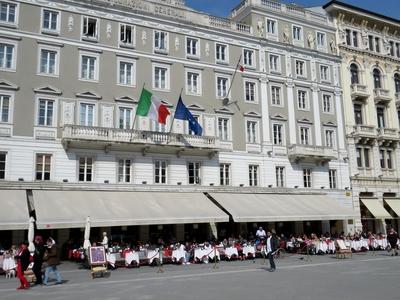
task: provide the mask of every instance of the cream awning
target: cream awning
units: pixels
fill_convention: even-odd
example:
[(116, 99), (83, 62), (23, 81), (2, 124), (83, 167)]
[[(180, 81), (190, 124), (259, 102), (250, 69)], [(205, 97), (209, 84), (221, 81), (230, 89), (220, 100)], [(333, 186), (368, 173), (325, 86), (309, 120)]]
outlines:
[(400, 216), (400, 199), (392, 199), (384, 198), (385, 201), (395, 213), (399, 218)]
[(15, 230), (28, 229), (29, 221), (29, 211), (28, 207), (27, 200), (26, 190), (0, 190), (0, 230)]
[(383, 206), (383, 204), (379, 202), (379, 200), (375, 198), (367, 199), (363, 198), (365, 199), (360, 199), (374, 217), (378, 219), (391, 219), (393, 218), (386, 210)]
[(311, 195), (271, 194), (252, 194), (212, 193), (212, 197), (224, 208), (231, 214), (235, 222), (263, 222), (286, 221), (337, 220), (343, 220), (355, 218), (355, 214), (352, 209), (339, 204), (333, 199), (325, 195)]
[(166, 224), (222, 222), (227, 222), (230, 218), (202, 193), (147, 192), (120, 192), (98, 191), (33, 191), (33, 196), (37, 219), (37, 225), (39, 229), (48, 228), (84, 228), (87, 216), (90, 216), (92, 227)]

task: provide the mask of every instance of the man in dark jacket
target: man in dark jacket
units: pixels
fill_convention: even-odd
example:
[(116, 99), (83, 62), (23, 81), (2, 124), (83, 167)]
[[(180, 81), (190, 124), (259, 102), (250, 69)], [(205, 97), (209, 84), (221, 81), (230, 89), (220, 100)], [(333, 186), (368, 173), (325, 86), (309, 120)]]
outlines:
[(398, 255), (397, 248), (397, 242), (399, 237), (397, 232), (392, 228), (391, 228), (387, 236), (387, 239), (391, 247), (391, 256), (396, 256)]
[(47, 248), (48, 248), (46, 252), (45, 257), (47, 264), (45, 271), (45, 274), (43, 283), (44, 285), (48, 285), (48, 281), (50, 272), (54, 272), (56, 276), (56, 284), (61, 284), (62, 282), (61, 276), (58, 270), (57, 269), (57, 264), (58, 266), (60, 261), (59, 256), (59, 252), (54, 240), (50, 237), (47, 241)]
[(33, 259), (34, 264), (32, 269), (35, 275), (36, 279), (36, 280), (35, 284), (38, 285), (43, 283), (42, 278), (42, 270), (43, 258), (45, 251), (43, 240), (44, 239), (40, 236), (36, 236), (34, 240), (35, 248)]
[(279, 242), (274, 229), (271, 229), (273, 230), (267, 232), (267, 239), (266, 243), (267, 251), (267, 255), (269, 259), (270, 265), (270, 269), (267, 271), (273, 272), (276, 270), (276, 266), (274, 260), (274, 255), (275, 253), (278, 249)]

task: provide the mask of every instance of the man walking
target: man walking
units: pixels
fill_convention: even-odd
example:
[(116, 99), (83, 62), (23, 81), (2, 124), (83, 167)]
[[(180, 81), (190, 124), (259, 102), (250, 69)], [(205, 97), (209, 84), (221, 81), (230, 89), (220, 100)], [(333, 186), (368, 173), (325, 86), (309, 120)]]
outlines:
[(397, 243), (399, 236), (397, 232), (392, 228), (391, 228), (387, 236), (387, 239), (391, 247), (391, 256), (396, 256), (398, 255), (397, 248)]
[(274, 260), (274, 255), (278, 248), (278, 239), (276, 235), (276, 233), (274, 229), (271, 229), (273, 230), (267, 232), (267, 243), (266, 241), (267, 249), (267, 255), (269, 259), (270, 265), (270, 269), (267, 271), (272, 272), (273, 272), (276, 270), (276, 266)]
[(56, 276), (56, 284), (62, 284), (62, 281), (61, 276), (58, 270), (57, 269), (57, 264), (58, 266), (60, 261), (59, 256), (59, 252), (54, 240), (50, 237), (47, 241), (47, 248), (48, 248), (45, 256), (47, 263), (46, 269), (45, 270), (45, 274), (43, 282), (43, 284), (47, 286), (50, 272), (54, 272)]

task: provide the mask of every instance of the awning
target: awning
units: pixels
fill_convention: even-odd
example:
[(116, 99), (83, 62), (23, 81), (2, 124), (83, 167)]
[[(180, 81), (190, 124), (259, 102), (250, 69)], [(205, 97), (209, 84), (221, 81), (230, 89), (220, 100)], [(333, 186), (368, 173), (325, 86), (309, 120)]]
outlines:
[(92, 227), (167, 224), (227, 222), (230, 218), (202, 193), (136, 192), (83, 191), (33, 191), (33, 195), (37, 219), (37, 225), (39, 229), (48, 228), (84, 228), (87, 216), (90, 216)]
[(212, 193), (212, 197), (231, 214), (235, 222), (263, 222), (286, 221), (336, 220), (341, 220), (352, 219), (356, 216), (352, 209), (338, 204), (335, 200), (325, 195), (311, 195), (271, 194), (252, 194)]
[(393, 218), (386, 210), (383, 206), (383, 204), (379, 202), (379, 200), (374, 198), (372, 199), (367, 199), (364, 198), (360, 199), (374, 217), (378, 219), (391, 219)]
[(27, 202), (27, 196), (25, 190), (0, 190), (0, 230), (15, 230), (28, 229), (29, 221), (29, 212)]
[(400, 199), (390, 199), (384, 198), (385, 201), (395, 213), (399, 218), (400, 216)]

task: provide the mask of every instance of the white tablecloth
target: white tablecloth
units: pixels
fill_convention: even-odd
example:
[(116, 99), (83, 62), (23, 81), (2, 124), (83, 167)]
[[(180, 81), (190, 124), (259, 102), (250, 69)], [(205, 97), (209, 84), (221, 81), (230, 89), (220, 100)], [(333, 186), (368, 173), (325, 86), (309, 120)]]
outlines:
[[(158, 249), (154, 249), (156, 250), (147, 250), (147, 256), (146, 256), (149, 262), (149, 264), (153, 264), (152, 263), (154, 259), (159, 259), (160, 256), (159, 253)], [(161, 254), (161, 258), (160, 260), (161, 264), (163, 262), (163, 258)]]
[(173, 257), (174, 261), (179, 262), (181, 259), (185, 260), (186, 255), (186, 251), (184, 250), (173, 250), (172, 253), (172, 259)]
[(16, 264), (15, 260), (13, 258), (9, 257), (10, 258), (5, 258), (3, 262), (3, 266), (2, 267), (4, 271), (6, 271), (14, 269), (17, 267)]
[(253, 258), (255, 255), (255, 247), (253, 246), (244, 246), (243, 249), (243, 253), (246, 257), (247, 256), (250, 254), (252, 254)]
[[(215, 255), (214, 252), (215, 252), (213, 248), (208, 249), (204, 249), (198, 248), (196, 250), (195, 248), (194, 254), (195, 258), (200, 259), (198, 260), (203, 260), (203, 258), (208, 257), (211, 259), (213, 259)], [(220, 259), (220, 254), (218, 250), (217, 249), (216, 254), (217, 258)]]
[(107, 253), (106, 255), (106, 259), (109, 264), (113, 267), (115, 267), (115, 265), (117, 258), (117, 254), (115, 253)]
[(125, 254), (125, 262), (126, 266), (127, 266), (131, 265), (132, 261), (135, 261), (139, 266), (140, 261), (139, 259), (139, 255), (138, 253), (133, 251), (134, 252), (129, 252)]
[(230, 248), (226, 248), (225, 251), (225, 255), (229, 260), (233, 255), (237, 255), (235, 256), (238, 257), (238, 252), (237, 248), (233, 247), (228, 247)]

